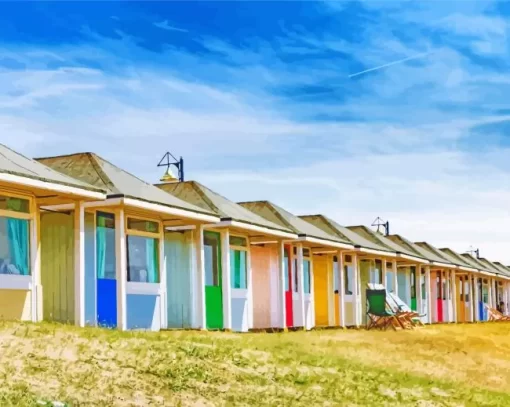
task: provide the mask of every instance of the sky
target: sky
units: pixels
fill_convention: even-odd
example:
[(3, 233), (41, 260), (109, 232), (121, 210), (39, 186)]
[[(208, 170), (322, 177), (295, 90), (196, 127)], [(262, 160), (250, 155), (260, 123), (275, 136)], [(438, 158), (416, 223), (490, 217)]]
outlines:
[(479, 247), (481, 256), (510, 265), (510, 75), (510, 2), (368, 0), (364, 1), (247, 2), (100, 2), (3, 3), (0, 18), (0, 142), (31, 157), (91, 151), (149, 182), (157, 182), (163, 171), (155, 166), (166, 151), (185, 157), (186, 179), (198, 181), (234, 201), (269, 200), (296, 214), (325, 214), (343, 225), (371, 224), (377, 216), (390, 221), (392, 233), (462, 252)]

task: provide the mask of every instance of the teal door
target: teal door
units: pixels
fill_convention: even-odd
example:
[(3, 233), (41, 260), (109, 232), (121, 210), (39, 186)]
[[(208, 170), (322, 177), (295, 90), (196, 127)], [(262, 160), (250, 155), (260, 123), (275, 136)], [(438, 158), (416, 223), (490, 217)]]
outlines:
[(223, 329), (223, 309), (222, 286), (221, 250), (220, 233), (207, 231), (204, 234), (204, 256), (205, 276), (206, 322), (207, 329)]

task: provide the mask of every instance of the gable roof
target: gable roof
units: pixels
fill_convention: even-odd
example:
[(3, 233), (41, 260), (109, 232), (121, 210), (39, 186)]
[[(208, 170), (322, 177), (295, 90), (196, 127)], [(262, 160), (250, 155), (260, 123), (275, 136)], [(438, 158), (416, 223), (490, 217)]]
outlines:
[(4, 145), (0, 143), (0, 173), (7, 174), (39, 181), (47, 183), (61, 185), (104, 194), (105, 190), (101, 187), (95, 186), (89, 184), (65, 175), (37, 161), (24, 156), (18, 153)]
[(387, 238), (417, 254), (416, 255), (432, 262), (438, 263), (449, 264), (453, 265), (451, 262), (432, 251), (427, 248), (420, 246), (397, 234), (393, 235), (387, 236)]
[(444, 262), (457, 266), (467, 267), (471, 268), (465, 261), (440, 250), (437, 248), (426, 242), (415, 242), (415, 245), (435, 254), (438, 258), (442, 258)]
[(481, 262), (477, 259), (471, 255), (467, 253), (464, 253), (460, 255), (469, 263), (481, 271), (490, 272), (492, 271), (488, 265)]
[(156, 184), (156, 187), (175, 196), (180, 199), (216, 214), (220, 217), (222, 221), (231, 220), (235, 220), (244, 223), (263, 227), (275, 230), (292, 233), (292, 230), (270, 221), (213, 191), (205, 186), (195, 181), (185, 181), (172, 183)]
[(439, 249), (444, 255), (450, 258), (454, 259), (455, 263), (456, 264), (460, 266), (465, 267), (476, 270), (480, 270), (480, 265), (474, 264), (460, 254), (448, 248), (442, 248), (440, 249)]
[(333, 220), (323, 215), (304, 215), (298, 217), (321, 229), (327, 233), (336, 235), (345, 240), (350, 242), (355, 246), (374, 250), (391, 252), (385, 247), (372, 242), (369, 240), (345, 227), (340, 225)]
[(52, 157), (38, 158), (37, 161), (46, 165), (61, 173), (87, 183), (106, 190), (108, 198), (121, 197), (132, 198), (138, 200), (201, 214), (215, 216), (209, 211), (190, 204), (175, 197), (123, 170), (97, 155), (93, 153), (77, 153), (75, 154)]
[(505, 277), (509, 277), (509, 275), (507, 271), (506, 270), (502, 270), (499, 268), (493, 263), (487, 259), (485, 258), (480, 258), (478, 259), (477, 259), (480, 263), (484, 264), (488, 267), (489, 271), (493, 272), (494, 273)]
[(386, 250), (394, 251), (398, 254), (402, 254), (416, 258), (421, 260), (425, 260), (423, 258), (412, 251), (401, 245), (389, 239), (378, 232), (376, 232), (365, 226), (360, 225), (358, 226), (349, 226), (348, 229), (352, 231), (377, 244), (387, 248)]
[(499, 262), (493, 262), (494, 265), (503, 272), (510, 276), (510, 268), (506, 266)]
[(268, 201), (253, 201), (251, 202), (242, 202), (238, 204), (243, 207), (272, 222), (291, 230), (300, 237), (308, 237), (325, 240), (331, 242), (351, 245), (351, 242), (336, 235), (328, 233), (321, 229), (278, 206)]

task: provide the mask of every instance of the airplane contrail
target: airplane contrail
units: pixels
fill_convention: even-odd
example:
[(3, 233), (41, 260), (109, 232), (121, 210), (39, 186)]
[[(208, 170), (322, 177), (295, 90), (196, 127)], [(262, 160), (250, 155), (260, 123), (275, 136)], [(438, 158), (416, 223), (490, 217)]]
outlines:
[(411, 60), (415, 59), (422, 58), (430, 54), (430, 52), (420, 54), (416, 55), (399, 60), (395, 61), (376, 67), (365, 70), (349, 75), (349, 79), (350, 78), (366, 73), (384, 68)]

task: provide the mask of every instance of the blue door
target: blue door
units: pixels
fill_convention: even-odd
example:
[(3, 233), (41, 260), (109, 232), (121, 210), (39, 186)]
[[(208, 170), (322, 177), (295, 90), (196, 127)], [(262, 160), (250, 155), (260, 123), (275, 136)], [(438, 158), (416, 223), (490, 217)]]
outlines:
[(96, 262), (97, 284), (96, 299), (97, 297), (97, 322), (98, 326), (108, 327), (113, 328), (117, 326), (117, 302), (115, 240), (115, 219), (114, 214), (98, 212), (96, 216)]

